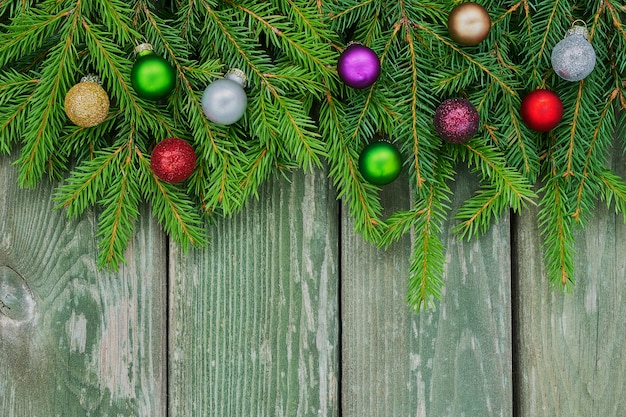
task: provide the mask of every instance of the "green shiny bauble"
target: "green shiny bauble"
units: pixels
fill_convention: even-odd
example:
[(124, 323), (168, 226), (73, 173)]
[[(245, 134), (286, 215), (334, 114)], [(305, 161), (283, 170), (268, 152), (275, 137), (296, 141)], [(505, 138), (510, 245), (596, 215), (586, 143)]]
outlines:
[(132, 68), (130, 76), (131, 83), (138, 96), (145, 99), (154, 100), (158, 100), (167, 97), (173, 90), (176, 84), (176, 73), (173, 67), (163, 58), (155, 54), (152, 50), (150, 45), (143, 44), (136, 48), (137, 54), (137, 58)]
[(378, 141), (368, 144), (362, 151), (359, 158), (359, 170), (366, 181), (375, 185), (385, 185), (391, 183), (399, 176), (402, 166), (402, 156), (396, 147), (391, 143), (384, 141)]

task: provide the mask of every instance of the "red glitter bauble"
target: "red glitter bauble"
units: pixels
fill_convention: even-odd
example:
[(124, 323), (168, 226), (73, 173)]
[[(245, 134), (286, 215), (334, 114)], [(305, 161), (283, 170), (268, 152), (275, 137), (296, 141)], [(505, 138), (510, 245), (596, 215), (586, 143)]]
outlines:
[(561, 122), (563, 114), (563, 106), (561, 101), (557, 94), (551, 91), (542, 89), (537, 89), (528, 94), (523, 100), (521, 104), (521, 115), (522, 119), (527, 126), (532, 129), (541, 132), (546, 132), (554, 128)]
[(186, 180), (194, 171), (196, 164), (196, 154), (192, 146), (184, 140), (177, 138), (167, 138), (158, 143), (152, 152), (150, 163), (152, 169), (156, 176), (162, 180), (171, 183), (176, 183)]
[(445, 140), (452, 143), (462, 143), (471, 139), (477, 133), (479, 126), (479, 116), (477, 111), (473, 104), (467, 100), (462, 98), (452, 98), (444, 101), (437, 107), (434, 117), (434, 125), (440, 137)]

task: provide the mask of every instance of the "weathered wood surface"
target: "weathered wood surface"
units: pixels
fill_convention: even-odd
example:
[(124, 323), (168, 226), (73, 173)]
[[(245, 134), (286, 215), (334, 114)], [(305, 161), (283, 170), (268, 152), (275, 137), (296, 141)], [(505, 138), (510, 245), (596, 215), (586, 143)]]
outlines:
[(291, 183), (281, 179), (264, 186), (259, 195), (259, 201), (252, 201), (242, 213), (230, 219), (221, 220), (210, 229), (212, 243), (210, 248), (184, 255), (176, 247), (171, 251), (170, 316), (170, 416), (256, 416), (261, 417), (338, 416), (338, 265), (337, 204), (324, 172), (313, 173), (296, 172), (291, 178)]
[(15, 168), (7, 157), (0, 157), (0, 300), (0, 417), (139, 416), (165, 416), (166, 368), (165, 324), (166, 310), (165, 238), (147, 211), (143, 211), (137, 233), (128, 252), (127, 263), (118, 273), (112, 274), (99, 271), (95, 265), (96, 248), (94, 215), (89, 214), (77, 221), (67, 221), (64, 211), (55, 211), (51, 201), (52, 187), (44, 185), (35, 190), (21, 190), (16, 187)]
[[(448, 247), (444, 299), (436, 308), (416, 314), (408, 309), (405, 302), (410, 244), (408, 237), (383, 253), (350, 232), (352, 225), (347, 219), (342, 234), (342, 332), (343, 416), (396, 416), (400, 417), (461, 416), (471, 417), (512, 416), (510, 266), (509, 222), (507, 217), (483, 237), (467, 242), (449, 233), (443, 236)], [(461, 169), (454, 190), (452, 213), (473, 190), (475, 183), (465, 170)], [(407, 208), (408, 192), (394, 183), (395, 188), (387, 191), (386, 205), (391, 208)]]
[[(573, 292), (565, 294), (550, 289), (542, 262), (541, 240), (539, 235), (536, 210), (528, 210), (517, 223), (518, 237), (515, 247), (517, 255), (517, 305), (518, 349), (517, 408), (519, 416), (622, 417), (626, 412), (626, 286), (626, 228), (621, 216), (600, 202), (595, 214), (583, 231), (577, 234), (576, 281)], [(623, 159), (619, 158), (615, 166), (622, 176), (626, 175)]]
[[(623, 350), (626, 315), (623, 299), (626, 282), (626, 227), (611, 211), (602, 209), (579, 239), (578, 282), (573, 293), (565, 296), (549, 289), (542, 269), (541, 250), (533, 211), (512, 223), (517, 232), (510, 235), (508, 216), (479, 239), (462, 242), (449, 233), (445, 237), (448, 248), (445, 299), (435, 310), (414, 315), (404, 303), (410, 243), (407, 239), (382, 252), (355, 235), (323, 172), (293, 174), (291, 182), (280, 180), (265, 185), (260, 194), (241, 214), (208, 226), (213, 242), (209, 248), (185, 254), (169, 244), (145, 208), (124, 266), (119, 273), (104, 273), (95, 267), (96, 243), (94, 214), (70, 221), (51, 204), (51, 185), (23, 191), (16, 187), (15, 170), (7, 156), (0, 159), (0, 408), (0, 417), (157, 416), (407, 416), (610, 416), (621, 416), (625, 407), (626, 361)], [(405, 207), (407, 193), (398, 182), (385, 192), (388, 208)], [(455, 187), (454, 207), (474, 188), (462, 171)]]

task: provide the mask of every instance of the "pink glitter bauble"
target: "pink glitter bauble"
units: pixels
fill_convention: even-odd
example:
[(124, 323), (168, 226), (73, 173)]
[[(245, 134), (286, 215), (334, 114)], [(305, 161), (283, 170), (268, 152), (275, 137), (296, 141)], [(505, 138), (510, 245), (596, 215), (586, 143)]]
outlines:
[(348, 86), (353, 88), (360, 89), (369, 87), (376, 81), (380, 74), (380, 60), (373, 50), (363, 45), (356, 43), (352, 43), (343, 51), (338, 60), (337, 67), (338, 74), (343, 82)]
[(468, 100), (461, 98), (452, 98), (444, 101), (437, 107), (434, 117), (434, 125), (440, 137), (449, 142), (458, 144), (469, 140), (477, 133), (479, 126), (479, 116), (477, 110)]

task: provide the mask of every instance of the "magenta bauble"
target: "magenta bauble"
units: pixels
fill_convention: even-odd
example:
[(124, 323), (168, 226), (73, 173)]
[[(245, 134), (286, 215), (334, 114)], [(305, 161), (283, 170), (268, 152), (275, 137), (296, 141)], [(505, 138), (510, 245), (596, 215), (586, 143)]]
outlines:
[(441, 138), (452, 143), (462, 143), (468, 141), (477, 133), (479, 126), (479, 116), (477, 111), (473, 104), (467, 100), (462, 98), (452, 98), (444, 101), (437, 107), (433, 120), (435, 128)]
[(155, 175), (162, 180), (171, 183), (176, 183), (186, 180), (193, 172), (196, 166), (196, 154), (192, 146), (184, 140), (177, 138), (167, 138), (158, 143), (152, 152), (150, 163), (152, 169)]
[(379, 58), (373, 50), (363, 45), (356, 43), (352, 43), (343, 51), (338, 60), (337, 67), (338, 74), (341, 79), (347, 86), (358, 89), (366, 88), (374, 84), (380, 75), (380, 62)]

